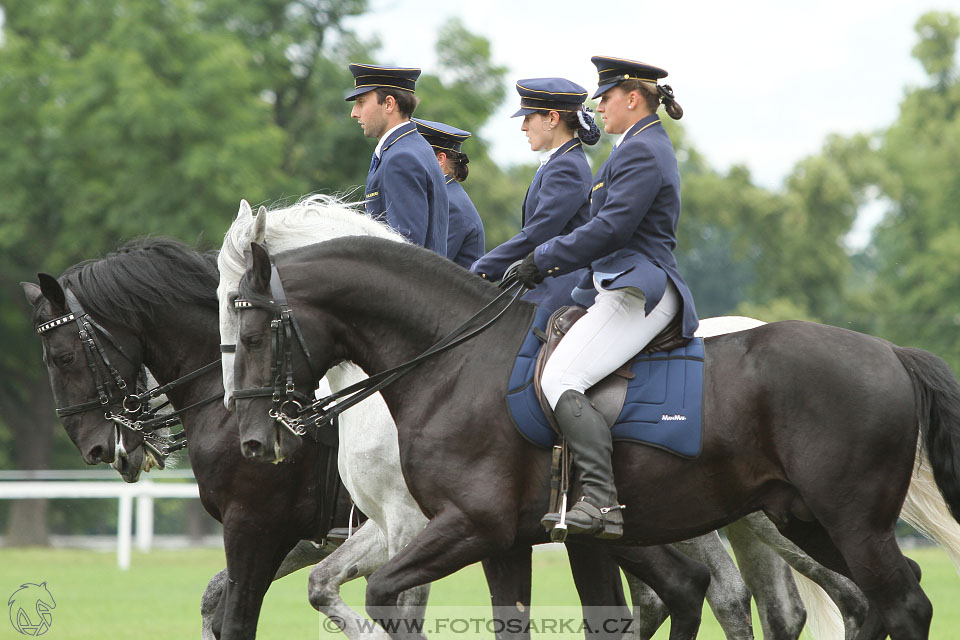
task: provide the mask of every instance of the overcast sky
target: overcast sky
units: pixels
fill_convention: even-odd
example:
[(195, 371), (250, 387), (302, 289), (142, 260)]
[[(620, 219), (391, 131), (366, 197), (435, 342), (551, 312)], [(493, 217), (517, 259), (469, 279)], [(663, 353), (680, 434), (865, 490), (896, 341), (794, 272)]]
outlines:
[(925, 82), (925, 72), (910, 54), (916, 40), (913, 28), (918, 17), (928, 10), (960, 12), (960, 0), (808, 0), (794, 3), (777, 0), (650, 2), (603, 2), (488, 0), (438, 2), (430, 0), (370, 0), (371, 11), (347, 24), (366, 38), (376, 34), (384, 44), (377, 63), (421, 67), (427, 72), (436, 71), (435, 38), (437, 27), (451, 17), (459, 17), (468, 29), (491, 40), (493, 61), (508, 67), (509, 99), (480, 133), (492, 143), (494, 158), (504, 164), (534, 159), (516, 120), (509, 119), (518, 99), (512, 85), (519, 78), (565, 76), (594, 92), (597, 73), (589, 58), (594, 55), (607, 55), (644, 61), (665, 68), (685, 115), (682, 121), (694, 145), (716, 169), (724, 170), (736, 162), (748, 165), (756, 182), (773, 189), (779, 186), (796, 161), (818, 151), (828, 132), (847, 134), (884, 128), (895, 120), (905, 88)]

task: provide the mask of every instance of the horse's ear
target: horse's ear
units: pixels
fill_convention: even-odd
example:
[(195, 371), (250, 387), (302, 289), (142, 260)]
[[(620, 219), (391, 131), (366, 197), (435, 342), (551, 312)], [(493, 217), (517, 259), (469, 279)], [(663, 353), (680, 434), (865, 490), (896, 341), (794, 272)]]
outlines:
[(38, 278), (42, 295), (50, 302), (54, 310), (60, 310), (61, 311), (66, 309), (65, 295), (63, 290), (56, 278), (45, 273), (39, 273)]
[(265, 206), (261, 205), (254, 219), (252, 231), (251, 242), (261, 243), (261, 244), (265, 242), (267, 218), (267, 211)]
[(259, 292), (268, 292), (270, 283), (271, 269), (270, 257), (266, 249), (260, 243), (252, 242), (250, 252), (246, 253), (246, 266), (248, 282), (253, 288)]
[(237, 217), (239, 219), (253, 216), (252, 210), (250, 205), (245, 199), (241, 199)]
[(32, 307), (36, 307), (39, 301), (42, 296), (42, 292), (38, 284), (30, 282), (20, 282), (20, 284), (23, 289), (29, 303)]

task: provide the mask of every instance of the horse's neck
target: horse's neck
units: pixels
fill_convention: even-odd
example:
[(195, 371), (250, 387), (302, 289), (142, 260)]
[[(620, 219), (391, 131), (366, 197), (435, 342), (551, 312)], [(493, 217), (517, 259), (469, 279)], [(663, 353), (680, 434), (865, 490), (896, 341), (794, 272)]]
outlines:
[[(487, 298), (471, 293), (470, 288), (428, 281), (419, 281), (402, 278), (387, 264), (379, 270), (365, 271), (346, 269), (344, 273), (330, 274), (324, 279), (333, 283), (326, 293), (312, 299), (316, 309), (333, 313), (342, 328), (346, 353), (338, 354), (354, 362), (370, 375), (385, 370), (414, 358), (443, 339), (487, 304)], [(492, 333), (509, 330), (502, 322), (488, 329)], [(483, 320), (489, 320), (496, 310), (484, 314)], [(349, 290), (337, 283), (349, 282)], [(316, 277), (312, 276), (313, 285), (316, 289)], [(291, 300), (291, 305), (295, 310), (298, 305)], [(352, 281), (349, 274), (355, 274)]]
[[(160, 384), (167, 384), (218, 359), (219, 334), (215, 310), (182, 305), (163, 309), (157, 315), (144, 320), (144, 331), (140, 337), (144, 347), (144, 363)], [(198, 389), (209, 379), (219, 378), (219, 368), (214, 373), (186, 384), (168, 394), (175, 405), (201, 394)]]
[[(404, 294), (386, 287), (375, 291), (366, 292), (361, 296), (342, 296), (339, 300), (345, 303), (339, 316), (343, 326), (347, 327), (347, 356), (367, 373), (372, 374), (397, 365), (418, 355), (438, 342), (470, 316), (471, 311), (455, 312), (462, 305), (450, 304), (439, 306), (408, 292)], [(348, 302), (344, 298), (354, 298)]]

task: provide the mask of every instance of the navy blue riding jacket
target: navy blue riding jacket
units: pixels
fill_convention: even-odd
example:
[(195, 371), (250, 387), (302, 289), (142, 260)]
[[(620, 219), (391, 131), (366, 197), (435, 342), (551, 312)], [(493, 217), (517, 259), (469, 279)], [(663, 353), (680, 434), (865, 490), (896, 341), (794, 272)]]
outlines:
[(561, 276), (589, 265), (591, 273), (579, 285), (590, 289), (594, 276), (604, 290), (635, 286), (646, 295), (645, 307), (647, 314), (658, 304), (666, 288), (667, 279), (672, 280), (683, 300), (682, 327), (684, 337), (691, 337), (699, 324), (691, 292), (679, 273), (673, 251), (676, 246), (676, 230), (681, 210), (679, 169), (672, 143), (658, 116), (654, 113), (638, 122), (625, 133), (625, 137), (598, 171), (592, 187), (590, 207), (591, 219), (568, 234), (545, 241), (535, 250), (535, 261), (539, 270), (546, 276)]
[(449, 223), (447, 241), (447, 257), (461, 266), (468, 269), (485, 252), (485, 241), (483, 223), (476, 208), (460, 183), (452, 176), (445, 176), (449, 203)]
[(414, 122), (407, 122), (390, 133), (382, 148), (379, 163), (367, 176), (365, 191), (366, 212), (373, 217), (385, 217), (387, 223), (410, 241), (447, 257), (448, 211), (448, 197), (443, 175), (431, 146), (418, 132)]
[[(575, 138), (560, 146), (538, 172), (528, 189), (522, 208), (522, 229), (517, 235), (488, 253), (474, 264), (471, 270), (491, 280), (499, 280), (509, 265), (525, 257), (539, 245), (558, 236), (563, 237), (590, 219), (588, 196), (593, 177), (580, 140)], [(574, 269), (568, 273), (552, 278), (525, 294), (524, 298), (551, 310), (575, 303), (569, 294), (586, 273), (587, 269)]]

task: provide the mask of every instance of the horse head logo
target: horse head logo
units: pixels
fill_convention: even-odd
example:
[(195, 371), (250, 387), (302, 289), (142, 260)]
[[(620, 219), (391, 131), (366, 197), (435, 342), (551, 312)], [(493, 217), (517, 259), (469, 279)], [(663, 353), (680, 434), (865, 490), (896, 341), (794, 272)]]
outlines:
[(8, 601), (9, 613), (11, 624), (19, 633), (29, 636), (39, 636), (45, 634), (49, 629), (52, 623), (52, 615), (51, 610), (55, 608), (56, 604), (52, 595), (44, 582), (40, 584), (28, 583), (22, 584), (20, 588), (11, 595)]

